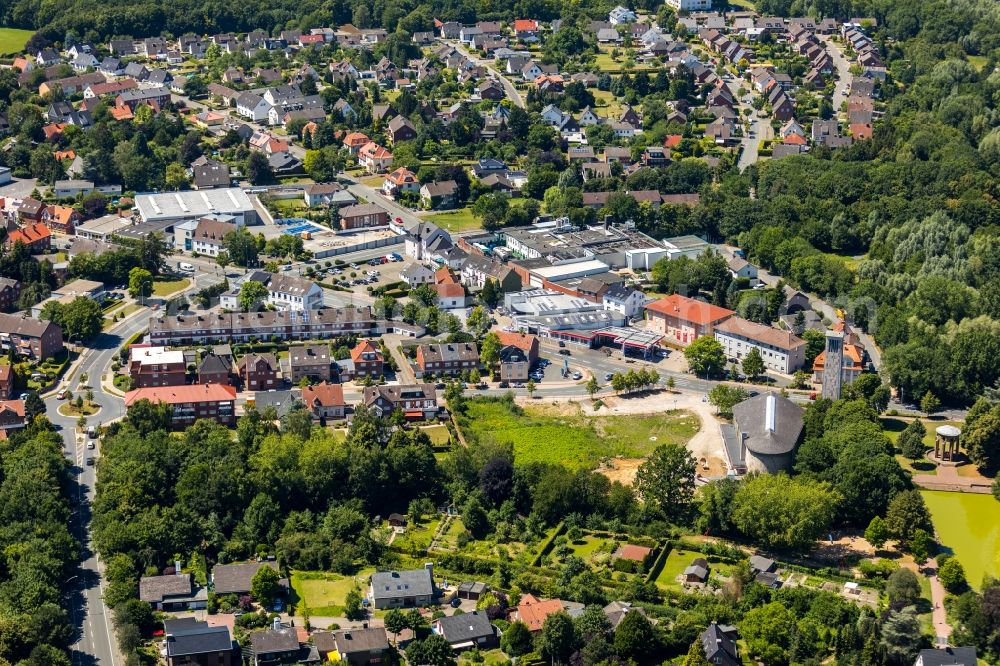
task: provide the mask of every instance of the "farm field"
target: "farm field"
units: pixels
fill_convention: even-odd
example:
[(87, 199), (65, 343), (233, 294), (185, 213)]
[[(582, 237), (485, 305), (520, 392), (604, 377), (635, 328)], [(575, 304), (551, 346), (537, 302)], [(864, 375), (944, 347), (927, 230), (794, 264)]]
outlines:
[(0, 28), (0, 54), (16, 54), (23, 50), (25, 45), (28, 40), (34, 33), (34, 31), (11, 28)]
[(296, 604), (301, 608), (304, 604), (313, 616), (338, 616), (343, 614), (343, 607), (347, 595), (355, 585), (364, 593), (367, 578), (374, 572), (374, 568), (361, 569), (355, 576), (345, 576), (333, 573), (309, 572), (293, 572), (291, 579), (291, 585), (298, 600)]
[(946, 548), (951, 550), (963, 566), (970, 585), (978, 590), (985, 575), (996, 577), (1000, 574), (1000, 505), (992, 495), (935, 491), (921, 491), (931, 515), (939, 541)]
[(542, 406), (513, 410), (507, 403), (497, 400), (469, 400), (467, 412), (458, 419), (467, 438), (474, 440), (494, 439), (512, 442), (516, 460), (521, 464), (532, 462), (558, 462), (570, 468), (591, 468), (603, 458), (618, 456), (629, 458), (641, 458), (649, 455), (657, 445), (669, 442), (685, 443), (698, 431), (698, 418), (687, 412), (679, 411), (647, 416), (624, 416), (586, 417), (580, 410), (563, 412)]

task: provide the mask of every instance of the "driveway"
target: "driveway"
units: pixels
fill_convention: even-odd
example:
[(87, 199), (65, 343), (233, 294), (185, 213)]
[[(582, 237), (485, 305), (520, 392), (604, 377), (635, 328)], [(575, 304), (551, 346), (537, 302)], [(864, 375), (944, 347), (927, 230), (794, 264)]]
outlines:
[(829, 35), (819, 35), (819, 37), (830, 54), (837, 72), (838, 76), (831, 102), (835, 112), (839, 114), (848, 94), (848, 90), (853, 77), (850, 71), (850, 63), (846, 58), (840, 46)]

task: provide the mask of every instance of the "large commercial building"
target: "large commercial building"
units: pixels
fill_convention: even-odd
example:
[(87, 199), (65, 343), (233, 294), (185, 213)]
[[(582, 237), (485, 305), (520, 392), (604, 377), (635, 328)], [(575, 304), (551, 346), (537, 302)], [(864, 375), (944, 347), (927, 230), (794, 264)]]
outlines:
[(212, 190), (186, 191), (136, 195), (135, 205), (143, 222), (164, 223), (174, 224), (212, 216), (230, 216), (236, 225), (252, 225), (258, 222), (257, 212), (249, 196), (239, 188), (221, 188)]

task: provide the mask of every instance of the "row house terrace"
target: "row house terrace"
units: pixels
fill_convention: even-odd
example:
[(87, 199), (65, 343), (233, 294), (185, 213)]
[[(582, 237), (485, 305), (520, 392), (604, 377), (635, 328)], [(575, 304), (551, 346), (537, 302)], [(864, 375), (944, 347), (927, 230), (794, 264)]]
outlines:
[(300, 340), (329, 338), (347, 335), (369, 335), (376, 329), (376, 323), (370, 307), (344, 308), (298, 311), (266, 311), (243, 313), (220, 313), (200, 315), (186, 315), (166, 316), (150, 319), (150, 337), (152, 344), (190, 344), (247, 342), (251, 340)]

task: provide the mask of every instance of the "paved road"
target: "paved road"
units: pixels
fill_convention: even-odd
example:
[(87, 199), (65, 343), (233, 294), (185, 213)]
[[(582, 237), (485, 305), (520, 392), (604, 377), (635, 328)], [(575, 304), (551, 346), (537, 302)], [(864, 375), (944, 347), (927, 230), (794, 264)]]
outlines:
[[(76, 510), (73, 517), (73, 529), (82, 544), (83, 560), (68, 592), (70, 601), (71, 617), (77, 629), (77, 641), (72, 647), (73, 665), (116, 665), (125, 663), (118, 651), (108, 610), (103, 601), (102, 565), (89, 540), (90, 507), (93, 500), (96, 477), (96, 467), (86, 465), (86, 458), (95, 455), (96, 451), (87, 450), (84, 438), (75, 432), (77, 418), (63, 416), (58, 413), (60, 402), (53, 396), (45, 400), (48, 418), (62, 432), (67, 454), (77, 474)], [(88, 420), (88, 424), (107, 423), (124, 415), (124, 402), (119, 398), (101, 390), (100, 379), (120, 347), (127, 338), (146, 327), (148, 321), (143, 314), (125, 321), (113, 332), (100, 334), (83, 354), (73, 374), (72, 387), (75, 391), (84, 372), (88, 375), (88, 385), (94, 390), (94, 399), (100, 406), (100, 412)]]
[(831, 102), (836, 114), (839, 114), (848, 94), (848, 90), (853, 77), (850, 71), (850, 63), (846, 58), (841, 47), (829, 35), (819, 35), (819, 38), (823, 43), (831, 57), (838, 74), (838, 78), (836, 82), (834, 91)]
[[(741, 139), (741, 151), (737, 166), (742, 173), (748, 166), (757, 162), (759, 158), (759, 145), (761, 141), (774, 139), (774, 131), (767, 117), (757, 119), (751, 126), (751, 131)], [(757, 116), (751, 116), (752, 119)]]
[(458, 40), (445, 42), (453, 47), (463, 55), (479, 65), (484, 67), (491, 75), (498, 79), (501, 84), (504, 88), (507, 96), (519, 107), (523, 109), (527, 107), (524, 100), (515, 86), (505, 75), (493, 67), (493, 61), (479, 58), (477, 54), (470, 53)]

